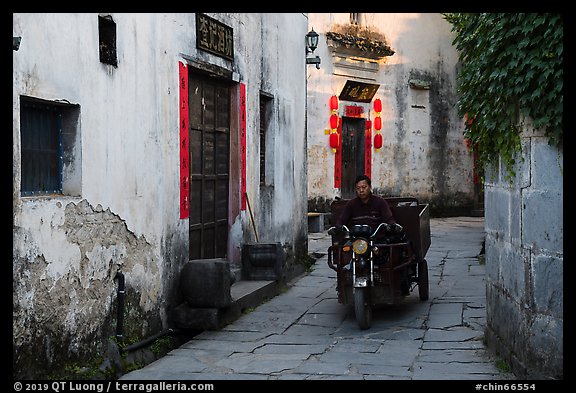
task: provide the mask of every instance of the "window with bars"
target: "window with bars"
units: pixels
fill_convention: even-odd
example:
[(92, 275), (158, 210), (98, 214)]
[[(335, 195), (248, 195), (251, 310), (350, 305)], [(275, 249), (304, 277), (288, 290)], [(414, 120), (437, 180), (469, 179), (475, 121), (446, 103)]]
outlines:
[(20, 103), (21, 166), (21, 196), (28, 196), (58, 194), (79, 195), (80, 184), (79, 167), (79, 148), (76, 130), (79, 111), (77, 105), (65, 104), (42, 100), (22, 96)]
[(350, 13), (350, 24), (358, 26), (361, 24), (360, 18), (361, 20), (361, 14), (359, 13)]

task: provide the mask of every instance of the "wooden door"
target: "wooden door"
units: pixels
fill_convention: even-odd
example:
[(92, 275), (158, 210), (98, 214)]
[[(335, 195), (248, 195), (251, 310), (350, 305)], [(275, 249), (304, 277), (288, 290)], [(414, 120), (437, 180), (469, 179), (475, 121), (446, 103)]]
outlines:
[(191, 74), (189, 84), (190, 130), (190, 194), (189, 247), (190, 259), (226, 258), (228, 233), (228, 203), (230, 160), (230, 90), (228, 83), (202, 75)]
[(360, 118), (342, 117), (342, 181), (341, 190), (342, 198), (347, 199), (352, 199), (355, 195), (355, 188), (354, 181), (358, 175), (364, 174), (365, 168), (365, 120)]

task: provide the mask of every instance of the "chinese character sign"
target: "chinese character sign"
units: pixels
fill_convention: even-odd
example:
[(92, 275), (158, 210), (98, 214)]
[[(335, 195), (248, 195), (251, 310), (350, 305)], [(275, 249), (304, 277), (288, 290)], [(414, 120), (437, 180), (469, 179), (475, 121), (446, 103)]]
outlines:
[(203, 14), (197, 13), (196, 16), (196, 36), (197, 48), (207, 51), (230, 60), (234, 60), (233, 29), (217, 20)]

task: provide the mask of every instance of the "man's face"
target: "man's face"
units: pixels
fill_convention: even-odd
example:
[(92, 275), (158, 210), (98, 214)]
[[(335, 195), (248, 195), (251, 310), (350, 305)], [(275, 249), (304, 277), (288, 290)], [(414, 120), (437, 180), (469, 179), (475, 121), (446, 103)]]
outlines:
[(370, 187), (367, 182), (366, 180), (361, 180), (356, 184), (355, 188), (357, 196), (361, 199), (365, 199), (366, 198), (370, 195), (371, 191)]

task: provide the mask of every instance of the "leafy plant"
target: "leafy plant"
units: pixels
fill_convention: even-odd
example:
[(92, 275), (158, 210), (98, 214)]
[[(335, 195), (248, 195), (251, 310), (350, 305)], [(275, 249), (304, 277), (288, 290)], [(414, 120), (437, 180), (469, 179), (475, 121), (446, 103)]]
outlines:
[(504, 373), (508, 373), (511, 372), (511, 369), (508, 363), (504, 360), (499, 358), (499, 359), (496, 360), (496, 366), (499, 371)]
[(312, 268), (314, 265), (316, 261), (313, 257), (308, 254), (301, 256), (301, 258), (297, 259), (297, 262), (303, 265), (305, 269), (305, 271), (309, 273), (313, 270)]
[(153, 343), (150, 348), (154, 355), (159, 356), (161, 356), (166, 353), (172, 348), (172, 344), (170, 338), (165, 336), (157, 339)]
[(385, 36), (371, 27), (348, 24), (349, 25), (336, 24), (332, 26), (331, 31), (326, 32), (326, 37), (337, 42), (338, 42), (347, 48), (352, 48), (364, 53), (369, 53), (378, 58), (388, 56), (392, 56), (395, 52), (389, 45)]
[(563, 14), (515, 13), (448, 13), (442, 15), (451, 25), (455, 36), (453, 43), (459, 52), (461, 67), (457, 76), (458, 110), (460, 115), (467, 118), (464, 134), (476, 156), (477, 163), (481, 170), (502, 160), (510, 181), (514, 178), (516, 160), (522, 149), (520, 135), (525, 119), (531, 119), (534, 129), (544, 129), (549, 144), (562, 150), (563, 143)]

